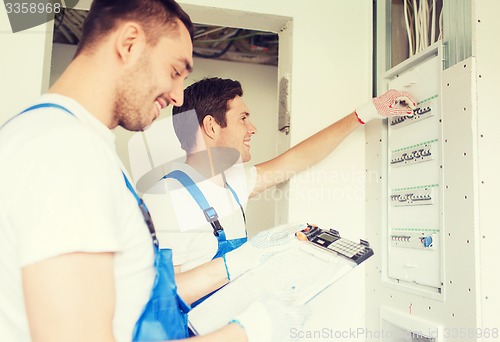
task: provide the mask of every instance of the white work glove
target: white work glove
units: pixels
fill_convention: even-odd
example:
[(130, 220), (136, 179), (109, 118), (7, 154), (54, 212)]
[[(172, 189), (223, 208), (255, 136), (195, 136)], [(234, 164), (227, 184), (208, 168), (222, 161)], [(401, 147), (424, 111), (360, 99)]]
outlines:
[(290, 248), (296, 245), (298, 241), (294, 233), (305, 228), (306, 224), (293, 225), (291, 226), (288, 224), (260, 232), (238, 248), (226, 254), (225, 259), (228, 275), (228, 280), (233, 280), (250, 270), (262, 264), (266, 261), (274, 254)]
[(382, 95), (373, 99), (369, 102), (359, 107), (355, 110), (356, 114), (361, 122), (365, 123), (375, 118), (383, 119), (394, 116), (406, 116), (413, 115), (413, 111), (416, 107), (417, 103), (412, 94), (408, 92), (393, 90), (391, 89)]
[(271, 342), (278, 341), (282, 342), (291, 340), (291, 333), (292, 329), (300, 330), (309, 315), (309, 307), (302, 305), (290, 305), (274, 296), (269, 295), (251, 304), (246, 310), (235, 317), (233, 321), (241, 325), (247, 334), (248, 342)]

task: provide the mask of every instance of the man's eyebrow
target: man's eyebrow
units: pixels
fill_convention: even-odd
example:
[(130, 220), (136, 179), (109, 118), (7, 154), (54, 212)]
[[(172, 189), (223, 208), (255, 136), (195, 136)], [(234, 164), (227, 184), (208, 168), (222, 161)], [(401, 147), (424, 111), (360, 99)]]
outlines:
[(186, 59), (181, 59), (181, 62), (185, 64), (185, 68), (190, 74), (193, 70), (193, 67), (190, 62)]

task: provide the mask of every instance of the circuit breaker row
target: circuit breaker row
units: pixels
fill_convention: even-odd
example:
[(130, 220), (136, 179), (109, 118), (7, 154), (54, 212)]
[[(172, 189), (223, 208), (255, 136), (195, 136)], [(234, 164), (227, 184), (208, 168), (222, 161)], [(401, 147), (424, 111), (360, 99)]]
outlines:
[(412, 188), (398, 189), (392, 190), (390, 196), (391, 206), (403, 206), (426, 205), (431, 205), (435, 203), (436, 199), (436, 193), (435, 193), (437, 185), (432, 185), (428, 186), (416, 187)]
[(433, 96), (423, 100), (418, 103), (419, 107), (414, 110), (414, 114), (409, 116), (398, 116), (390, 118), (390, 127), (402, 127), (413, 123), (430, 117), (434, 115), (432, 108), (436, 103), (437, 95)]

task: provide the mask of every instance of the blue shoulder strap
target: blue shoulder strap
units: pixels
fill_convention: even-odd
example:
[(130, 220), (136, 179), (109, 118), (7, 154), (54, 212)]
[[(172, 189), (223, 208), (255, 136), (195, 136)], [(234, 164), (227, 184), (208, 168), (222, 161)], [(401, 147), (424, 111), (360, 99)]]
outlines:
[(27, 112), (41, 108), (48, 108), (48, 107), (60, 109), (68, 113), (73, 116), (75, 116), (73, 113), (66, 108), (60, 105), (52, 103), (39, 103), (41, 104), (34, 105), (24, 110), (11, 118), (3, 124), (0, 128), (1, 129), (14, 119), (23, 114)]
[(246, 218), (244, 210), (240, 202), (236, 192), (233, 189), (226, 181), (225, 184), (229, 190), (230, 190), (233, 195), (233, 196), (238, 204), (242, 213), (243, 218), (245, 225), (246, 223)]
[[(218, 215), (215, 209), (209, 205), (208, 201), (199, 188), (189, 176), (184, 172), (180, 170), (174, 170), (161, 178), (162, 179), (171, 178), (176, 180), (183, 185), (197, 203), (202, 210), (204, 214), (206, 219), (212, 226), (214, 230), (214, 235), (218, 237), (218, 232), (223, 229), (218, 220)], [(234, 189), (226, 182), (225, 183), (226, 187), (230, 190), (237, 203), (239, 206), (242, 213), (244, 223), (246, 223), (246, 218), (244, 210)]]
[(124, 178), (126, 185), (129, 190), (133, 195), (136, 200), (139, 207), (143, 216), (153, 241), (153, 244), (157, 247), (159, 246), (159, 242), (157, 238), (154, 225), (152, 220), (151, 215), (146, 205), (143, 200), (139, 197), (134, 188), (129, 181), (127, 177), (123, 171), (122, 170), (122, 174)]
[(29, 111), (41, 108), (48, 108), (48, 107), (60, 109), (64, 111), (73, 116), (75, 116), (73, 113), (66, 108), (60, 105), (53, 103), (42, 103), (35, 105), (28, 108), (19, 113), (18, 115), (20, 115)]
[(218, 215), (215, 209), (209, 205), (207, 200), (199, 188), (189, 176), (185, 172), (178, 170), (174, 170), (161, 178), (160, 180), (169, 178), (174, 179), (181, 183), (184, 187), (190, 194), (195, 201), (202, 210), (206, 219), (212, 226), (214, 235), (217, 236), (219, 235), (219, 231), (223, 230), (218, 219)]

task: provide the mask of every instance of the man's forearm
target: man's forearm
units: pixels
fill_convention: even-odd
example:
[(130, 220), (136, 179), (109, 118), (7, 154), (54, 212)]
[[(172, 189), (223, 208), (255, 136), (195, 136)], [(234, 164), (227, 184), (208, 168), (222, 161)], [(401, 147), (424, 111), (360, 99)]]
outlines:
[(258, 174), (257, 182), (252, 193), (254, 195), (276, 184), (286, 181), (296, 174), (314, 165), (325, 158), (329, 154), (349, 135), (357, 128), (361, 125), (357, 118), (355, 111), (306, 139), (282, 154), (271, 160), (256, 165)]
[(222, 258), (217, 258), (185, 272), (180, 272), (175, 275), (178, 291), (178, 293), (187, 304), (190, 304), (228, 283), (226, 269)]

